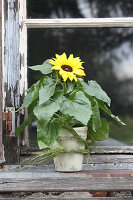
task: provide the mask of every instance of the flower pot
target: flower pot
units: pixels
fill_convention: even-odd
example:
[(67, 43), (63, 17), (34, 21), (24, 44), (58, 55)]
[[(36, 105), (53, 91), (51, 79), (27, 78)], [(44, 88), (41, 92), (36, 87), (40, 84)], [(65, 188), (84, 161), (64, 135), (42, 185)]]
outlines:
[[(58, 171), (69, 172), (76, 171), (80, 171), (82, 170), (82, 166), (84, 155), (80, 153), (72, 152), (68, 153), (64, 153), (54, 158), (55, 170)], [(59, 138), (61, 140), (63, 147), (69, 150), (80, 150), (85, 148), (85, 145), (77, 140), (73, 135), (73, 134), (66, 129), (61, 129), (61, 130)], [(87, 127), (78, 127), (73, 129), (76, 131), (84, 140), (87, 138)], [(56, 141), (53, 145), (53, 148), (62, 148), (62, 146), (57, 142)]]

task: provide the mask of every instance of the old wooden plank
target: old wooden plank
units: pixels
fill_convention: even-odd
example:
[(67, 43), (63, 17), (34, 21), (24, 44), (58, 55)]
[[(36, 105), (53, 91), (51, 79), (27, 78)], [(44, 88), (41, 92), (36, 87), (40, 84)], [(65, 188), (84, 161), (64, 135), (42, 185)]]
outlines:
[[(72, 197), (68, 198), (64, 198), (56, 197), (58, 198), (54, 197), (54, 198), (49, 197), (45, 198), (47, 197), (40, 198), (36, 197), (38, 198), (31, 197), (27, 197), (29, 198), (21, 198), (24, 200), (81, 200), (81, 198), (70, 198)], [(121, 199), (128, 200), (132, 200), (133, 198), (131, 197), (106, 197), (106, 200), (123, 200)], [(105, 197), (93, 197), (87, 198), (89, 197), (85, 198), (82, 198), (82, 200), (105, 200)], [(6, 200), (10, 200), (8, 199), (13, 200), (20, 200), (20, 198), (6, 198)], [(5, 198), (1, 198), (1, 200), (5, 200)]]
[(130, 154), (128, 153), (133, 154), (133, 146), (96, 146), (96, 148), (95, 150), (92, 146), (90, 149), (91, 153), (94, 154), (109, 154), (107, 153), (114, 154)]
[[(4, 26), (5, 30), (4, 39), (4, 47), (5, 51), (4, 58), (3, 82), (4, 86), (4, 91), (3, 95), (4, 101), (4, 108), (9, 107), (13, 107), (18, 108), (20, 104), (20, 63), (19, 42), (19, 11), (18, 13), (19, 7), (18, 0), (4, 0)], [(6, 163), (15, 163), (19, 161), (19, 145), (18, 138), (7, 135), (6, 130), (7, 129), (3, 128), (3, 139), (5, 150), (5, 155)], [(16, 116), (16, 126), (19, 125), (19, 117), (17, 113)]]
[(44, 178), (38, 179), (40, 178), (30, 179), (18, 179), (17, 177), (13, 179), (0, 179), (0, 192), (14, 192), (12, 191), (21, 192), (51, 192), (49, 191), (57, 192), (78, 191), (76, 192), (85, 191), (124, 191), (133, 191), (133, 178), (117, 177), (96, 177), (91, 178), (86, 176), (87, 177), (65, 177), (59, 178), (61, 177), (53, 178)]
[(4, 161), (3, 149), (2, 134), (2, 115), (3, 105), (2, 101), (3, 103), (2, 92), (2, 30), (3, 32), (2, 25), (2, 1), (0, 1), (0, 163)]
[(105, 155), (91, 155), (89, 158), (85, 157), (84, 159), (84, 163), (97, 164), (103, 164), (110, 163), (114, 164), (123, 163), (133, 163), (133, 155), (129, 154), (125, 155), (126, 154), (121, 155), (123, 154), (116, 154), (118, 155), (114, 154), (114, 155), (107, 154)]
[(49, 170), (45, 168), (32, 168), (22, 169), (7, 170), (3, 167), (3, 171), (0, 172), (0, 192), (14, 192), (12, 191), (21, 192), (62, 192), (79, 191), (77, 192), (86, 191), (120, 191), (124, 190), (129, 191), (133, 191), (133, 169), (131, 170), (111, 170), (113, 169), (107, 170), (82, 170), (81, 172), (69, 173), (63, 173), (55, 172), (53, 169)]
[[(89, 169), (90, 167), (90, 165), (89, 164), (84, 167), (83, 166), (83, 170), (79, 172), (69, 173), (63, 173), (56, 172), (53, 166), (39, 166), (41, 167), (26, 166), (22, 168), (15, 168), (11, 166), (9, 167), (11, 168), (1, 167), (0, 174), (0, 179), (13, 179), (14, 181), (14, 177), (17, 177), (19, 179), (28, 179), (41, 178), (39, 179), (48, 178), (64, 178), (64, 177), (68, 178), (77, 177), (77, 178), (88, 177), (92, 178), (93, 177), (125, 177), (130, 178), (128, 177), (133, 177), (133, 169), (95, 169), (93, 166), (93, 169)], [(88, 165), (88, 169), (87, 167)]]
[(127, 18), (81, 18), (76, 19), (72, 18), (62, 19), (27, 19), (27, 20), (23, 22), (26, 23), (29, 28), (43, 28), (43, 27), (47, 28), (51, 28), (70, 27), (70, 28), (73, 27), (133, 27), (133, 17), (129, 17)]
[[(19, 0), (20, 9), (19, 10), (19, 16), (20, 32), (19, 30), (20, 38), (20, 72), (20, 91), (21, 99), (20, 106), (25, 95), (25, 91), (26, 91), (28, 87), (27, 72), (27, 28), (26, 24), (22, 23), (24, 22), (22, 21), (26, 19), (26, 0), (20, 1), (22, 0)], [(28, 131), (28, 127), (26, 127), (23, 132), (20, 136), (20, 140), (21, 150), (27, 148), (27, 147), (29, 144), (28, 135), (29, 135)], [(25, 108), (23, 111), (23, 117), (21, 114), (20, 123), (22, 123), (27, 117), (27, 112)]]

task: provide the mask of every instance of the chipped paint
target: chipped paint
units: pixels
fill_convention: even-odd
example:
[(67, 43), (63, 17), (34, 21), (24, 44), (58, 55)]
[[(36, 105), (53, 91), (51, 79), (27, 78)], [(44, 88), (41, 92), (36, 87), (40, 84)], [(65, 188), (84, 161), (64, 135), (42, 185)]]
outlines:
[(2, 119), (3, 103), (3, 77), (2, 75), (3, 71), (2, 66), (3, 68), (3, 62), (4, 50), (3, 52), (4, 48), (3, 42), (4, 40), (4, 36), (3, 32), (4, 28), (3, 24), (4, 20), (3, 11), (3, 0), (0, 3), (0, 13), (1, 17), (0, 22), (0, 30), (1, 28), (0, 35), (0, 92), (2, 95), (0, 97), (1, 104), (0, 105), (0, 163), (4, 162), (5, 161), (4, 152), (4, 148), (2, 138)]
[(20, 88), (19, 83), (20, 64), (19, 49), (19, 22), (18, 7), (17, 0), (6, 0), (6, 9), (8, 9), (4, 11), (8, 13), (6, 14), (5, 15), (5, 48), (4, 67), (3, 73), (4, 83), (4, 92), (6, 93), (4, 105), (5, 104), (9, 106), (14, 106), (18, 109), (20, 100), (19, 93)]
[(20, 95), (23, 96), (24, 94), (24, 92), (27, 88), (27, 28), (26, 24), (22, 23), (25, 21), (26, 17), (26, 0), (19, 0), (19, 18), (20, 30), (19, 35), (20, 33), (20, 45), (19, 49), (20, 53)]

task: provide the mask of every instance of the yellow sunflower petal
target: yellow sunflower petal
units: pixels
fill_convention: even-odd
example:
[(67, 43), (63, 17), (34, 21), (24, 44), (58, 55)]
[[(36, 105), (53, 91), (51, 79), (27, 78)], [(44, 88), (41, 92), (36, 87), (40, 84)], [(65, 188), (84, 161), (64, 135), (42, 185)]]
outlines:
[(65, 83), (68, 78), (68, 73), (66, 72), (62, 74), (62, 77), (64, 81)]
[(70, 54), (68, 58), (67, 57), (66, 53), (64, 53), (61, 55), (56, 54), (56, 58), (53, 58), (53, 60), (50, 60), (50, 63), (53, 65), (52, 70), (59, 70), (59, 73), (62, 77), (65, 82), (69, 78), (72, 82), (73, 78), (76, 82), (77, 80), (77, 79), (75, 75), (85, 76), (85, 74), (83, 70), (84, 69), (82, 65), (81, 59), (78, 57), (74, 58), (73, 55), (74, 54)]
[(61, 55), (63, 59), (67, 59), (66, 53), (65, 52)]
[(69, 72), (68, 75), (69, 79), (72, 81), (73, 80), (75, 75), (73, 73)]
[(67, 73), (63, 71), (65, 70), (61, 69), (59, 72), (62, 77), (63, 72), (64, 73)]
[(76, 76), (74, 76), (74, 79), (77, 83), (77, 79)]
[(56, 54), (56, 59), (60, 58), (60, 55)]
[(73, 72), (73, 73), (81, 76), (85, 76), (85, 74), (83, 70), (81, 69), (75, 69)]
[(73, 60), (73, 54), (70, 54), (68, 58), (68, 60)]
[(62, 68), (58, 66), (54, 66), (50, 69), (55, 70), (60, 70)]
[(49, 63), (54, 65), (55, 63), (55, 61), (54, 60), (50, 60)]

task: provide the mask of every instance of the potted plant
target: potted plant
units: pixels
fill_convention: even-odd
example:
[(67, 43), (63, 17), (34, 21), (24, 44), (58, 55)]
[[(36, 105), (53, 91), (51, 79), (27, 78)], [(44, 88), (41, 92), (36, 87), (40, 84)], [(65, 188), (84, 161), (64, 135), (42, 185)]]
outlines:
[(92, 80), (85, 83), (83, 79), (85, 75), (83, 66), (83, 63), (79, 57), (74, 58), (72, 53), (68, 58), (64, 52), (61, 56), (56, 54), (56, 58), (47, 60), (41, 65), (29, 67), (30, 69), (42, 72), (42, 77), (34, 84), (29, 88), (25, 97), (22, 105), (19, 110), (26, 107), (28, 111), (28, 117), (17, 130), (17, 135), (19, 135), (26, 126), (37, 120), (37, 141), (40, 149), (49, 149), (32, 158), (32, 162), (39, 164), (48, 158), (54, 158), (56, 171), (77, 171), (82, 170), (83, 154), (89, 154), (89, 148), (90, 144), (97, 140), (104, 140), (108, 138), (109, 134), (109, 127), (106, 119), (100, 117), (100, 111), (104, 111), (113, 119), (124, 125), (118, 117), (112, 114), (109, 108), (111, 100), (110, 99), (97, 82)]

